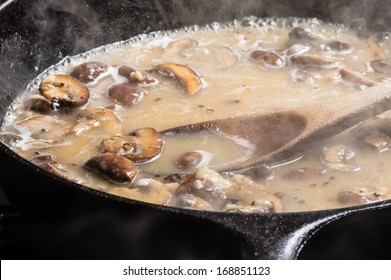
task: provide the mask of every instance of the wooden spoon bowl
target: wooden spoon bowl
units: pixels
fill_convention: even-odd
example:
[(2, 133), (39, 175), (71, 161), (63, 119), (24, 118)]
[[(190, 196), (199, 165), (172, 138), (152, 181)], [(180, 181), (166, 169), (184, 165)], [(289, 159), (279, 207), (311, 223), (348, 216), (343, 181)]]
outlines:
[(254, 148), (251, 156), (243, 160), (230, 165), (222, 165), (218, 171), (226, 171), (239, 170), (259, 164), (268, 164), (285, 160), (300, 152), (309, 144), (320, 139), (325, 139), (341, 132), (365, 120), (391, 109), (391, 80), (386, 80), (380, 84), (362, 91), (339, 97), (320, 103), (315, 103), (292, 110), (272, 112), (267, 114), (254, 114), (223, 119), (219, 119), (176, 127), (162, 131), (162, 135), (190, 134), (209, 133), (224, 137), (235, 137), (248, 141)]

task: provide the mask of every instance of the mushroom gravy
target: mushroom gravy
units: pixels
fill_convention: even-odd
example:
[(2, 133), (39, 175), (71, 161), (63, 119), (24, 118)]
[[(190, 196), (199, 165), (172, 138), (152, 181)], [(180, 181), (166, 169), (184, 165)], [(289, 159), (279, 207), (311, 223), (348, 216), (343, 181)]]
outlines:
[(202, 210), (234, 212), (285, 212), (321, 210), (375, 202), (391, 198), (391, 121), (389, 112), (374, 118), (332, 138), (314, 144), (303, 154), (271, 166), (256, 166), (241, 171), (218, 173), (212, 169), (217, 166), (243, 159), (252, 149), (251, 144), (239, 138), (220, 138), (209, 135), (190, 137), (183, 135), (164, 135), (159, 132), (169, 128), (210, 120), (249, 114), (289, 109), (343, 95), (354, 94), (359, 98), (360, 90), (374, 85), (391, 76), (390, 44), (387, 38), (361, 38), (343, 26), (325, 24), (315, 19), (261, 19), (251, 18), (222, 26), (216, 23), (204, 28), (197, 27), (139, 36), (130, 40), (99, 48), (78, 56), (68, 58), (41, 74), (13, 104), (2, 127), (0, 139), (18, 154), (54, 174), (89, 187), (117, 195), (156, 204)]

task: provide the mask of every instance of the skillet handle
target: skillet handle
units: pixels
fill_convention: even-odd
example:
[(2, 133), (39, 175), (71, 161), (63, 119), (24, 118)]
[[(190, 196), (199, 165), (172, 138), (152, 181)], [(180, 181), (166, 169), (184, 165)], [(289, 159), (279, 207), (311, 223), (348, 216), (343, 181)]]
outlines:
[(212, 222), (219, 224), (234, 231), (248, 246), (245, 250), (244, 258), (253, 259), (296, 259), (300, 251), (310, 236), (322, 227), (333, 221), (350, 214), (350, 212), (338, 212), (332, 211), (297, 213), (267, 214), (220, 213), (216, 212), (202, 217), (208, 219)]

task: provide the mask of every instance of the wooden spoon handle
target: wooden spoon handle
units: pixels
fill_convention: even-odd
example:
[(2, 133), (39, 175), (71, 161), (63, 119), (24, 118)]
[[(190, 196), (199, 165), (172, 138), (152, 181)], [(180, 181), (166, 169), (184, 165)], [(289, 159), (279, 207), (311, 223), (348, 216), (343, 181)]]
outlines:
[(290, 111), (289, 117), (293, 115), (300, 116), (302, 120), (305, 124), (297, 136), (290, 138), (293, 140), (287, 142), (279, 148), (255, 160), (254, 163), (279, 161), (285, 159), (295, 153), (302, 151), (310, 144), (321, 139), (325, 139), (337, 134), (361, 122), (377, 115), (387, 110), (391, 109), (391, 80), (388, 80), (378, 85), (359, 92), (336, 98), (333, 98), (328, 101), (321, 103), (316, 103), (294, 110)]
[(322, 128), (333, 127), (342, 131), (364, 120), (368, 119), (381, 113), (391, 109), (391, 78), (379, 84), (359, 92), (353, 93), (345, 96), (334, 98), (328, 101), (321, 103), (312, 104), (301, 109), (295, 110), (298, 113), (307, 119), (307, 124), (308, 132)]

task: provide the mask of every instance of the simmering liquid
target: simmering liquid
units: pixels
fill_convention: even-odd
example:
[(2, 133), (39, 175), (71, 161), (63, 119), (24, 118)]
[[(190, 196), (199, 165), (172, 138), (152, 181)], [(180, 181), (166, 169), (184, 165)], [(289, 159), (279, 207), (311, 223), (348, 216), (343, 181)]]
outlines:
[(2, 141), (20, 155), (57, 175), (93, 188), (129, 198), (157, 204), (201, 210), (236, 212), (285, 212), (321, 210), (375, 202), (391, 198), (391, 121), (386, 113), (334, 137), (309, 146), (305, 153), (270, 166), (258, 166), (235, 172), (218, 173), (213, 169), (243, 160), (250, 155), (254, 146), (239, 137), (205, 133), (193, 136), (185, 134), (160, 134), (163, 130), (188, 124), (255, 113), (266, 113), (290, 109), (352, 93), (360, 98), (360, 90), (373, 86), (391, 75), (388, 41), (371, 38), (361, 38), (343, 26), (325, 24), (316, 20), (286, 19), (269, 20), (251, 19), (222, 26), (215, 24), (202, 28), (196, 27), (139, 37), (97, 49), (81, 55), (68, 58), (41, 74), (13, 104), (2, 127)]

